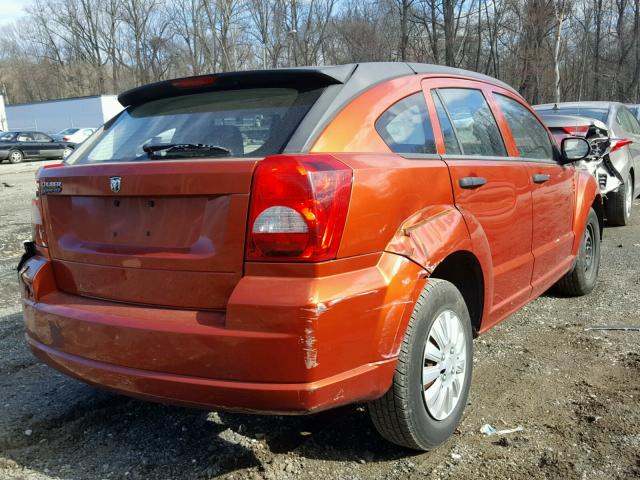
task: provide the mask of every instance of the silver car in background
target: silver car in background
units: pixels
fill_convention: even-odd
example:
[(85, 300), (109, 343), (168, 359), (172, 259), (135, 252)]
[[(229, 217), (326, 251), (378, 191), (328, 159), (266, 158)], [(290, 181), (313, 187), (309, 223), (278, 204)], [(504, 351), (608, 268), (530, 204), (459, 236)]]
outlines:
[(609, 155), (611, 147), (618, 145), (616, 140), (611, 141), (612, 134), (605, 123), (595, 119), (575, 116), (552, 114), (544, 112), (539, 112), (540, 116), (553, 135), (559, 146), (564, 138), (575, 136), (583, 137), (591, 143), (591, 152), (587, 159), (574, 163), (577, 167), (585, 169), (594, 176), (599, 186), (600, 192), (604, 197), (611, 192), (617, 190), (624, 181), (622, 176), (611, 162)]
[(633, 200), (640, 192), (640, 123), (626, 105), (616, 102), (569, 102), (565, 103), (538, 105), (533, 107), (543, 118), (558, 115), (586, 117), (597, 120), (606, 125), (611, 139), (611, 145), (609, 149), (608, 158), (622, 180), (622, 185), (606, 194), (605, 205), (606, 216), (609, 224), (615, 226), (628, 225), (630, 218)]

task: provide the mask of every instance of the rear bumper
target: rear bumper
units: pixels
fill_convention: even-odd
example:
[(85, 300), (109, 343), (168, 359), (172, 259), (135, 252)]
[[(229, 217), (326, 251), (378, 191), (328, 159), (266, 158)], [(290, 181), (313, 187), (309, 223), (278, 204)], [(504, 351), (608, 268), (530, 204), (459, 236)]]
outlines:
[(276, 413), (306, 413), (379, 397), (389, 388), (393, 376), (401, 334), (411, 312), (422, 273), (419, 267), (401, 256), (384, 253), (375, 264), (369, 267), (319, 278), (245, 276), (237, 285), (225, 311), (178, 310), (125, 304), (70, 295), (57, 290), (51, 262), (38, 255), (27, 260), (20, 275), (23, 291), (23, 307), (28, 341), (34, 354), (48, 365), (82, 381), (133, 396), (166, 403), (244, 411)]
[(319, 411), (360, 400), (373, 399), (380, 395), (378, 385), (387, 384), (395, 369), (395, 359), (369, 364), (320, 381), (305, 383), (259, 383), (237, 382), (185, 376), (120, 367), (68, 354), (51, 348), (28, 336), (28, 341), (33, 354), (43, 362), (67, 375), (96, 386), (138, 398), (163, 403), (202, 408), (208, 408), (267, 414), (303, 414)]

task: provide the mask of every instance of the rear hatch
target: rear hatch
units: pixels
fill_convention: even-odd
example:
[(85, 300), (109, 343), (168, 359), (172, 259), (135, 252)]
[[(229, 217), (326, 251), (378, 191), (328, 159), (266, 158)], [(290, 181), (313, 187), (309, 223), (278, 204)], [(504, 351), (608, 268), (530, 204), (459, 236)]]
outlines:
[(45, 231), (58, 288), (68, 293), (122, 302), (180, 308), (223, 309), (243, 270), (246, 227), (253, 169), (260, 158), (283, 151), (287, 141), (328, 84), (337, 81), (317, 74), (311, 82), (307, 75), (273, 86), (268, 80), (256, 85), (255, 76), (244, 84), (236, 78), (200, 77), (156, 84), (129, 92), (119, 98), (129, 106), (123, 113), (100, 129), (69, 158), (64, 166), (40, 170), (39, 178)]

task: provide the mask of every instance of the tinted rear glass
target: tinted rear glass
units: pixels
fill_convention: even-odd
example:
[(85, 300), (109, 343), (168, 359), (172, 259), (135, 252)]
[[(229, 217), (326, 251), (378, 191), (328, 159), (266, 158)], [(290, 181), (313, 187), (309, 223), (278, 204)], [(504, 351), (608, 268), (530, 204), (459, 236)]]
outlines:
[(0, 134), (0, 141), (11, 141), (15, 138), (16, 134), (17, 133), (12, 133), (8, 132), (6, 133)]
[[(200, 157), (260, 157), (280, 152), (302, 119), (321, 93), (322, 89), (311, 90), (302, 92), (291, 88), (261, 88), (209, 92), (159, 99), (124, 111), (112, 124), (108, 124), (73, 154), (66, 162), (72, 164), (141, 161), (160, 159), (178, 159)], [(149, 146), (160, 147), (167, 145), (201, 145), (214, 146), (216, 150), (197, 152), (192, 149), (187, 153), (176, 149), (163, 151), (156, 150), (153, 154), (147, 153)]]
[(535, 109), (540, 113), (544, 113), (544, 115), (572, 115), (590, 118), (598, 120), (604, 123), (607, 123), (608, 115), (608, 108), (584, 107), (578, 107), (574, 106), (568, 107), (558, 106), (558, 108), (548, 109)]

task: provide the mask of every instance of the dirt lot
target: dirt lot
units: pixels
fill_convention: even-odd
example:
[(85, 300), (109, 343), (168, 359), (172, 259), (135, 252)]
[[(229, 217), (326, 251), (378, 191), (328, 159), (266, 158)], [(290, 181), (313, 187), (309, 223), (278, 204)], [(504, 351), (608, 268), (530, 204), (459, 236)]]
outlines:
[[(543, 296), (475, 342), (474, 377), (470, 401), (458, 433), (446, 444), (434, 452), (419, 454), (386, 444), (376, 434), (363, 407), (355, 406), (307, 417), (264, 417), (192, 410), (147, 403), (104, 392), (65, 377), (37, 362), (26, 350), (14, 268), (21, 252), (21, 242), (30, 235), (29, 205), (34, 186), (33, 173), (39, 164), (0, 165), (0, 479), (77, 479), (298, 478), (394, 478), (471, 479), (480, 478), (621, 479), (640, 478), (640, 333), (585, 331), (586, 327), (597, 325), (640, 324), (640, 202), (636, 202), (633, 226), (605, 230), (600, 281), (594, 292), (586, 298), (557, 298), (551, 295)], [(487, 422), (499, 429), (523, 426), (524, 431), (499, 437), (484, 437), (478, 430)]]

